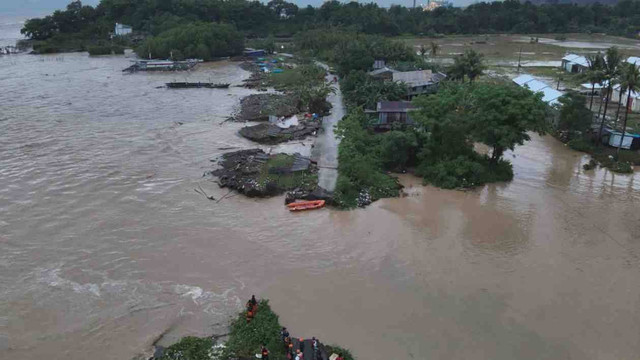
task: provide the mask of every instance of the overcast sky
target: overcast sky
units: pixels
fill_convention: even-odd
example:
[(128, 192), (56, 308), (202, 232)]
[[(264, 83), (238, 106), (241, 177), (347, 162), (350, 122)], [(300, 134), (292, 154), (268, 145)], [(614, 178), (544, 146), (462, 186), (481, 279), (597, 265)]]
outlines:
[[(64, 8), (71, 0), (0, 0), (0, 14), (22, 15), (29, 16), (40, 15), (45, 14), (54, 10)], [(375, 1), (378, 5), (386, 7), (392, 4), (400, 4), (406, 6), (412, 6), (414, 0), (380, 0)], [(322, 4), (323, 0), (294, 0), (293, 2), (301, 6), (305, 6), (309, 4), (317, 6)], [(453, 0), (454, 5), (465, 5), (471, 2), (471, 0)], [(83, 4), (94, 5), (99, 4), (99, 0), (84, 0)], [(359, 0), (365, 3), (371, 2), (371, 0)], [(426, 2), (426, 0), (417, 0), (417, 3)]]

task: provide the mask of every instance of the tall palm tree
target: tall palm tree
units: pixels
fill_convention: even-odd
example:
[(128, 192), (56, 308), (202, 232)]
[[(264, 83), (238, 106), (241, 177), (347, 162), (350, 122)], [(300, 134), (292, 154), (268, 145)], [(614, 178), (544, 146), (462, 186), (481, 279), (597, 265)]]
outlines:
[(603, 113), (598, 135), (597, 145), (600, 144), (605, 121), (606, 117), (606, 114), (611, 94), (613, 83), (619, 74), (621, 69), (622, 55), (616, 47), (612, 47), (606, 50), (605, 65), (603, 71), (604, 76), (604, 80), (607, 81), (607, 90), (605, 96), (605, 101)]
[(589, 110), (593, 110), (592, 109), (593, 100), (595, 92), (595, 84), (601, 84), (603, 79), (603, 75), (602, 70), (604, 66), (604, 59), (599, 51), (596, 55), (591, 55), (587, 56), (588, 65), (588, 69), (586, 75), (588, 82), (592, 85), (590, 103)]
[(622, 135), (618, 147), (616, 157), (618, 157), (623, 141), (625, 134), (627, 123), (629, 110), (628, 108), (631, 100), (631, 96), (632, 92), (636, 92), (640, 90), (640, 71), (635, 64), (625, 64), (624, 67), (621, 78), (621, 87), (627, 88), (627, 100), (625, 110), (625, 115), (622, 130)]

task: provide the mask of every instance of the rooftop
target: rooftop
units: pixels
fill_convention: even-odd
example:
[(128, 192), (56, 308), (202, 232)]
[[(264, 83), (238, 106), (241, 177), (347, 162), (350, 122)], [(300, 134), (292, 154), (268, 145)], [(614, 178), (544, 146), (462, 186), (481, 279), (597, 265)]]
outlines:
[(587, 67), (589, 66), (589, 62), (587, 58), (583, 56), (575, 54), (569, 54), (562, 58), (562, 60), (563, 60), (577, 64), (581, 66)]
[(398, 72), (393, 73), (393, 81), (403, 82), (411, 86), (419, 86), (428, 85), (440, 82), (446, 75), (438, 73), (434, 73), (430, 70), (418, 70), (420, 71)]

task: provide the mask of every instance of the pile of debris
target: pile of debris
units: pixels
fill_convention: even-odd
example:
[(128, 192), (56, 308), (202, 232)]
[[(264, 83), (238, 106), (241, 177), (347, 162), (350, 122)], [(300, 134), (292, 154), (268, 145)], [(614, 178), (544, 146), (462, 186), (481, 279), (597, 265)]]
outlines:
[(299, 121), (296, 115), (290, 118), (278, 120), (242, 128), (238, 133), (243, 137), (261, 144), (275, 144), (293, 140), (300, 140), (305, 138), (310, 135), (315, 135), (321, 127), (320, 121), (312, 119)]
[[(218, 165), (222, 166), (210, 173), (218, 178), (219, 187), (232, 189), (249, 197), (269, 197), (279, 195), (289, 190), (297, 188), (304, 189), (314, 189), (317, 185), (317, 168), (309, 159), (298, 154), (291, 155), (279, 154), (271, 155), (266, 153), (261, 149), (251, 149), (232, 152), (224, 154)], [(283, 177), (290, 179), (295, 176), (295, 181), (278, 181)], [(285, 158), (285, 162), (279, 161)]]
[(268, 121), (270, 115), (274, 115), (278, 117), (289, 117), (299, 112), (298, 105), (299, 99), (295, 96), (291, 95), (269, 94), (252, 94), (241, 99), (240, 104), (240, 111), (235, 117), (235, 121)]

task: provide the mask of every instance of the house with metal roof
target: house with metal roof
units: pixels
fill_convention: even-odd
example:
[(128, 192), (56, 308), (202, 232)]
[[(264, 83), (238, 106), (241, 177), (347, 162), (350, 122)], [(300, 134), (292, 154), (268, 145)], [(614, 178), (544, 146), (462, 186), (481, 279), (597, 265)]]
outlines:
[(552, 87), (545, 83), (529, 75), (521, 75), (511, 80), (515, 83), (521, 87), (524, 87), (536, 93), (542, 93), (543, 95), (542, 101), (550, 105), (555, 105), (559, 104), (558, 98), (565, 94), (564, 93), (552, 88)]
[(416, 108), (408, 101), (382, 101), (377, 103), (376, 110), (366, 110), (365, 113), (377, 115), (377, 119), (374, 122), (374, 128), (385, 130), (400, 125), (413, 125), (414, 123), (410, 115), (410, 111)]
[(438, 72), (434, 73), (430, 70), (418, 70), (420, 71), (397, 72), (393, 73), (393, 81), (405, 83), (409, 88), (408, 96), (410, 98), (417, 95), (435, 93), (437, 90), (439, 84), (447, 75)]
[(513, 79), (512, 81), (517, 84), (517, 85), (522, 86), (526, 83), (535, 79), (533, 76), (525, 74), (523, 74)]
[(530, 89), (531, 91), (536, 92), (540, 91), (550, 86), (542, 81), (536, 80), (535, 79), (528, 82), (523, 85), (524, 86)]
[(371, 76), (375, 78), (387, 80), (392, 80), (393, 78), (393, 74), (397, 72), (397, 71), (388, 67), (384, 67), (382, 68), (376, 69), (367, 73)]
[(587, 58), (583, 56), (575, 54), (569, 54), (562, 58), (561, 66), (564, 70), (568, 72), (575, 73), (582, 73), (587, 71), (589, 66), (589, 62)]

